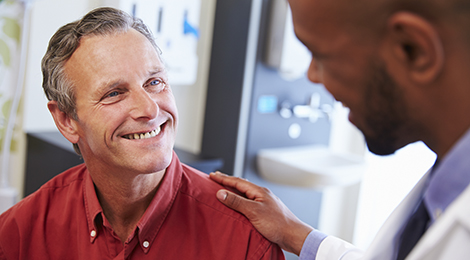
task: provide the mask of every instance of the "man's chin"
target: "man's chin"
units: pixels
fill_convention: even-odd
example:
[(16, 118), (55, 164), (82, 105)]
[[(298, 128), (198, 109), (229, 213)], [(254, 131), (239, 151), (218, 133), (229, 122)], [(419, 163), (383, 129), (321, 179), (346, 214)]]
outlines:
[(385, 142), (381, 140), (374, 140), (368, 139), (366, 136), (366, 143), (369, 151), (374, 154), (377, 155), (381, 156), (385, 156), (394, 154), (397, 150), (401, 148), (402, 147), (397, 147), (393, 145), (393, 142)]

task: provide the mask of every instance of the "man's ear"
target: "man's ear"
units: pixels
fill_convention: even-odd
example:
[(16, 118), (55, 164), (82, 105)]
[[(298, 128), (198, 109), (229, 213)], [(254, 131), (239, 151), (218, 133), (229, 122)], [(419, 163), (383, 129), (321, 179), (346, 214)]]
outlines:
[(79, 137), (76, 126), (76, 121), (64, 112), (59, 109), (58, 106), (57, 101), (49, 101), (48, 104), (48, 108), (52, 116), (57, 127), (64, 137), (73, 144), (78, 143)]
[(387, 56), (392, 57), (392, 62), (398, 67), (400, 72), (407, 74), (408, 79), (416, 83), (421, 84), (429, 83), (437, 78), (443, 69), (444, 63), (444, 55), (443, 44), (437, 31), (430, 22), (415, 14), (407, 12), (399, 12), (394, 14), (389, 18), (386, 39), (388, 40), (387, 44), (389, 53)]

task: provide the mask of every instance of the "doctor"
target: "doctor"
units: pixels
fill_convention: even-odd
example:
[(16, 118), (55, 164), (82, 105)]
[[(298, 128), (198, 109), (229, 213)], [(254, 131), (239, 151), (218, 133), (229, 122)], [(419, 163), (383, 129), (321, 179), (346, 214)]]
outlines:
[(369, 150), (377, 155), (388, 155), (413, 142), (422, 141), (437, 154), (438, 158), (435, 164), (391, 215), (379, 232), (368, 250), (364, 252), (337, 238), (326, 235), (303, 223), (292, 214), (279, 199), (268, 190), (243, 180), (219, 174), (210, 175), (214, 180), (237, 189), (246, 195), (246, 199), (226, 190), (218, 191), (217, 196), (222, 203), (245, 214), (263, 235), (287, 250), (300, 255), (300, 259), (375, 259), (379, 260), (404, 259), (470, 259), (470, 131), (470, 0), (357, 0), (290, 0), (295, 31), (298, 37), (312, 53), (313, 58), (307, 75), (312, 82), (323, 83), (332, 95), (350, 109), (349, 120), (361, 130), (365, 137)]

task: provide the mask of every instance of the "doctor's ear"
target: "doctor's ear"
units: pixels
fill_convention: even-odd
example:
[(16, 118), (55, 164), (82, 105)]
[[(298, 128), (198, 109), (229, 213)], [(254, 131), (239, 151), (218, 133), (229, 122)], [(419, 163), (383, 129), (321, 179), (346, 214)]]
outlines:
[(78, 142), (79, 138), (78, 131), (77, 133), (76, 121), (69, 115), (59, 109), (57, 101), (49, 101), (48, 104), (48, 108), (51, 114), (58, 129), (67, 140), (74, 144)]
[(437, 31), (431, 23), (420, 16), (407, 12), (399, 12), (394, 14), (389, 18), (387, 28), (387, 44), (394, 64), (402, 68), (401, 72), (406, 74), (408, 79), (416, 83), (424, 84), (429, 83), (437, 78), (443, 69), (444, 63), (444, 55), (443, 44)]

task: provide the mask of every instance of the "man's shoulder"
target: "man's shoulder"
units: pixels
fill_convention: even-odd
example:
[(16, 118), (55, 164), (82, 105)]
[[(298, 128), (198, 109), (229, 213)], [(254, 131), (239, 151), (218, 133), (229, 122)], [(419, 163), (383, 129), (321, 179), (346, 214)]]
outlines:
[[(26, 197), (17, 203), (1, 215), (0, 216), (0, 222), (4, 223), (7, 221), (24, 222), (26, 215), (29, 218), (43, 214), (55, 207), (62, 207), (60, 202), (64, 202), (68, 198), (72, 198), (77, 199), (78, 195), (79, 195), (86, 172), (86, 168), (84, 164), (81, 164), (65, 171), (57, 175), (43, 185), (36, 191)], [(0, 230), (2, 229), (2, 225), (0, 225)]]
[(184, 164), (183, 164), (183, 178), (180, 192), (192, 198), (195, 202), (203, 205), (210, 210), (217, 211), (237, 221), (241, 221), (242, 223), (252, 227), (251, 223), (242, 214), (227, 207), (217, 200), (216, 196), (216, 192), (221, 189), (226, 189), (226, 188), (215, 182), (210, 179), (209, 175)]
[(83, 195), (83, 184), (87, 173), (85, 165), (79, 165), (63, 172), (53, 178), (42, 186), (36, 191), (25, 198), (9, 209), (0, 216), (0, 251), (3, 251), (11, 259), (17, 259), (23, 252), (24, 248), (33, 247), (37, 250), (42, 250), (47, 253), (48, 246), (53, 246), (57, 244), (65, 245), (67, 240), (60, 239), (71, 234), (75, 234), (78, 227), (77, 220), (82, 221), (80, 226), (86, 225), (85, 209)]
[(78, 181), (83, 181), (87, 173), (87, 169), (85, 164), (83, 163), (68, 169), (54, 177), (43, 185), (38, 191), (40, 191), (43, 189), (58, 189), (67, 187), (77, 182)]
[[(236, 251), (243, 252), (246, 259), (284, 259), (283, 253), (279, 247), (266, 239), (257, 231), (246, 217), (240, 213), (227, 207), (216, 199), (216, 192), (224, 187), (210, 179), (208, 174), (201, 172), (186, 165), (182, 164), (183, 172), (178, 201), (179, 206), (175, 207), (177, 211), (184, 211), (184, 214), (179, 215), (180, 220), (185, 223), (197, 223), (197, 227), (192, 227), (201, 239), (202, 236), (206, 242), (211, 241), (217, 241), (217, 246), (220, 251), (232, 252)], [(231, 240), (231, 244), (226, 242)], [(180, 221), (177, 225), (181, 225)]]

